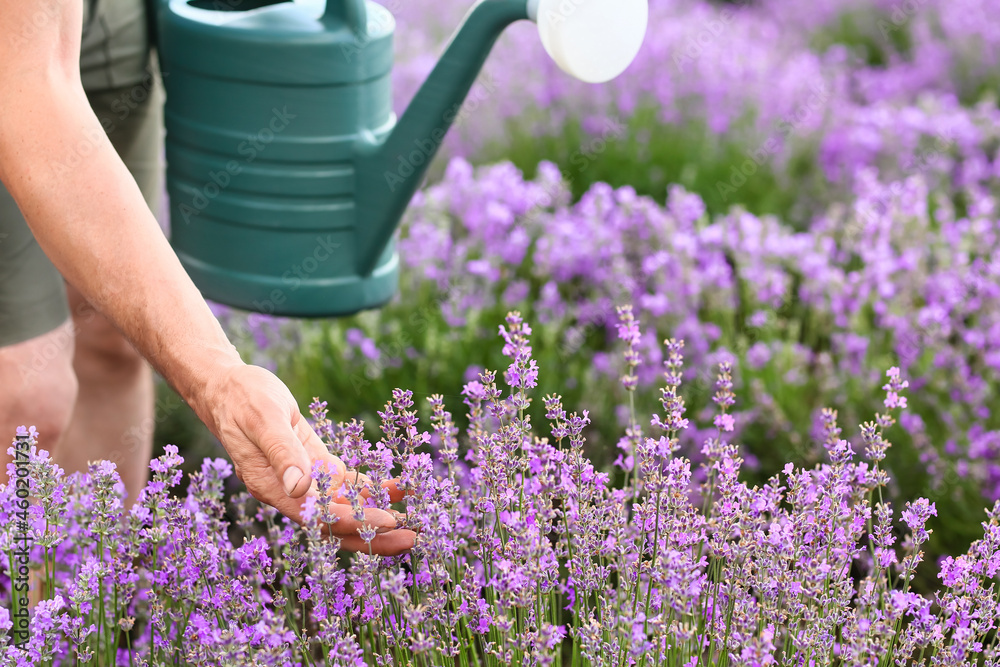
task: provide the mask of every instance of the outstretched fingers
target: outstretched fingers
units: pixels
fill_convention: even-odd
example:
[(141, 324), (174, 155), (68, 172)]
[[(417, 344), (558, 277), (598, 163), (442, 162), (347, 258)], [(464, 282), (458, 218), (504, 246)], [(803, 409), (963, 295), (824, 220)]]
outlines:
[[(341, 547), (347, 550), (387, 556), (398, 555), (412, 549), (417, 534), (412, 530), (401, 528), (405, 522), (405, 515), (395, 511), (372, 508), (364, 508), (364, 521), (359, 521), (354, 517), (350, 499), (345, 497), (341, 491), (346, 487), (360, 488), (360, 497), (367, 499), (374, 485), (370, 476), (349, 469), (339, 457), (332, 455), (317, 434), (303, 420), (297, 425), (297, 431), (311, 460), (323, 464), (331, 475), (332, 502), (327, 507), (334, 521), (326, 525), (324, 530), (341, 540)], [(400, 490), (398, 478), (381, 483), (381, 487), (388, 492), (390, 502), (399, 502), (414, 492)], [(360, 531), (366, 528), (375, 528), (376, 535), (369, 544), (361, 538)], [(316, 494), (316, 485), (314, 480), (311, 493)]]
[(287, 415), (279, 414), (284, 408), (275, 404), (263, 406), (273, 409), (254, 420), (248, 420), (248, 424), (254, 427), (243, 429), (249, 440), (257, 446), (267, 459), (287, 496), (298, 498), (306, 494), (310, 486), (309, 458), (303, 446), (300, 426), (306, 421), (300, 418), (297, 424), (292, 425), (296, 415), (293, 406)]
[(352, 508), (348, 505), (337, 503), (331, 503), (328, 507), (330, 513), (335, 519), (333, 523), (328, 526), (329, 532), (338, 537), (346, 537), (359, 534), (360, 530), (368, 526), (375, 528), (377, 533), (383, 534), (396, 529), (401, 523), (396, 513), (376, 508), (364, 508), (364, 521), (359, 521), (354, 517)]
[(372, 555), (391, 556), (401, 555), (412, 549), (417, 535), (413, 531), (400, 529), (383, 535), (378, 535), (371, 541), (370, 545), (358, 536), (341, 538), (341, 547), (345, 550), (364, 553), (371, 551)]
[[(360, 496), (366, 499), (370, 497), (374, 483), (370, 476), (347, 468), (346, 464), (337, 456), (330, 454), (326, 446), (315, 432), (303, 421), (300, 430), (300, 436), (305, 444), (305, 448), (312, 460), (323, 462), (331, 475), (331, 488), (335, 490), (333, 501), (344, 504), (350, 504), (350, 500), (339, 493), (343, 486), (360, 488)], [(401, 502), (406, 495), (413, 495), (412, 491), (404, 492), (398, 488), (399, 480), (393, 479), (381, 483), (381, 487), (388, 490), (390, 501), (394, 503)], [(312, 490), (315, 491), (315, 483)]]
[(407, 495), (414, 495), (413, 490), (404, 491), (399, 488), (399, 479), (397, 478), (382, 483), (382, 488), (388, 490), (390, 501), (394, 503), (402, 502)]

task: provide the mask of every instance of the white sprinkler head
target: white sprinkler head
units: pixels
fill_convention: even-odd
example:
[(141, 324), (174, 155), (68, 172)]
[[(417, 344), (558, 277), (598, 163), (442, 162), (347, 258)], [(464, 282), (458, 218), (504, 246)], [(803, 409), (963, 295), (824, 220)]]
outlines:
[(635, 58), (642, 44), (648, 24), (648, 0), (528, 0), (528, 14), (537, 24), (544, 48), (562, 70), (574, 77), (589, 83), (603, 83), (620, 75)]

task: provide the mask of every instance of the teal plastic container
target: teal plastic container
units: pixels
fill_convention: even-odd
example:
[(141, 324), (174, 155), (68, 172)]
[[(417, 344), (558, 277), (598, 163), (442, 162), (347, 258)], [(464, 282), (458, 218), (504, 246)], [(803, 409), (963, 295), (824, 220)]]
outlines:
[(397, 291), (400, 266), (393, 233), (497, 37), (510, 22), (527, 17), (526, 0), (484, 0), (474, 7), (428, 80), (398, 123), (392, 109), (393, 17), (384, 7), (362, 0), (331, 0), (328, 4), (239, 0), (168, 0), (157, 11), (159, 49), (166, 93), (166, 149), (172, 244), (184, 266), (206, 298), (248, 310), (288, 316), (323, 317), (347, 315), (386, 303)]

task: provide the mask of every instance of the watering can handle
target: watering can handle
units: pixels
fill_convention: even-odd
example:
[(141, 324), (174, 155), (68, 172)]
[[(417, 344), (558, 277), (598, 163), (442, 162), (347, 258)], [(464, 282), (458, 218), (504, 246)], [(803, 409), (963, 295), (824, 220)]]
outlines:
[(323, 16), (323, 22), (340, 25), (347, 25), (351, 31), (359, 35), (367, 34), (367, 13), (365, 4), (366, 0), (326, 0), (326, 6)]

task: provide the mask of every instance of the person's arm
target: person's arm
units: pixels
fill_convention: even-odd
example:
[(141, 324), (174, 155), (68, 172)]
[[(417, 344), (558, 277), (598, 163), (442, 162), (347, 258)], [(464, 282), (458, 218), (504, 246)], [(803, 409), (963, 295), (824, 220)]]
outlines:
[[(311, 460), (330, 459), (325, 447), (304, 419), (288, 389), (268, 371), (244, 364), (169, 246), (134, 181), (91, 110), (78, 74), (83, 3), (67, 0), (0, 0), (0, 178), (17, 202), (39, 244), (64, 277), (109, 318), (191, 406), (227, 449), (241, 478), (254, 496), (297, 520), (301, 515), (301, 498), (309, 491)], [(387, 554), (411, 547), (413, 532), (395, 531), (377, 537), (372, 547)], [(339, 536), (356, 535), (357, 523), (350, 519), (348, 506), (337, 506), (344, 516), (334, 529)], [(379, 510), (369, 510), (369, 522), (386, 529), (396, 526), (395, 516)], [(356, 537), (344, 541), (346, 548), (360, 547)], [(340, 475), (346, 470), (337, 462)]]

